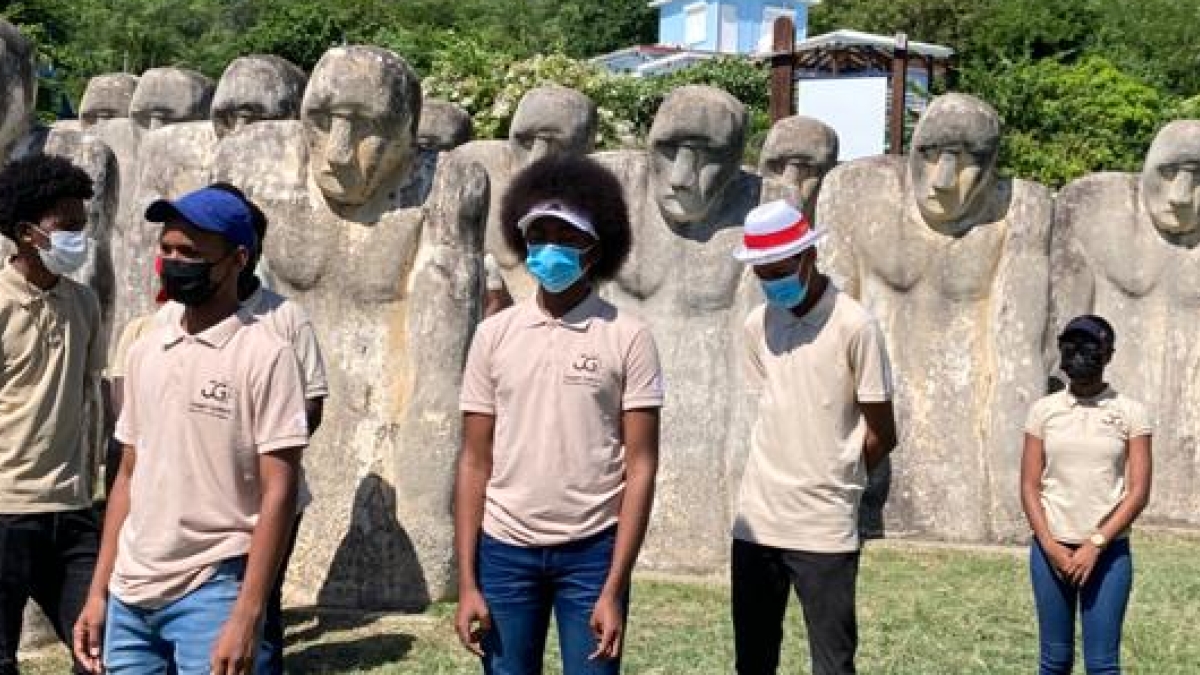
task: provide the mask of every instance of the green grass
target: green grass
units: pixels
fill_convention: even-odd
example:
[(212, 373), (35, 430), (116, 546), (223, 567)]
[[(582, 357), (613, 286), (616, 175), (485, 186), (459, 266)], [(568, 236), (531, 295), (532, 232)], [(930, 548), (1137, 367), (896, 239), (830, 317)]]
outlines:
[[(988, 674), (1026, 674), (1036, 670), (1036, 632), (1024, 554), (1010, 549), (959, 549), (903, 543), (868, 546), (859, 579), (860, 673), (881, 675)], [(290, 673), (352, 673), (425, 675), (481, 672), (473, 661), (458, 645), (452, 627), (453, 605), (437, 605), (421, 616), (362, 616), (290, 612), (288, 664)], [(1127, 675), (1196, 675), (1200, 666), (1200, 539), (1167, 534), (1139, 535), (1134, 542), (1135, 589), (1127, 619), (1123, 658)], [(635, 586), (624, 672), (644, 675), (715, 674), (732, 672), (732, 630), (728, 616), (728, 588), (720, 583), (640, 577)], [(798, 607), (793, 601), (788, 616), (781, 673), (808, 673), (807, 655)], [(25, 675), (44, 675), (67, 672), (62, 650), (53, 649), (26, 660)], [(547, 673), (560, 673), (554, 644), (550, 644)]]

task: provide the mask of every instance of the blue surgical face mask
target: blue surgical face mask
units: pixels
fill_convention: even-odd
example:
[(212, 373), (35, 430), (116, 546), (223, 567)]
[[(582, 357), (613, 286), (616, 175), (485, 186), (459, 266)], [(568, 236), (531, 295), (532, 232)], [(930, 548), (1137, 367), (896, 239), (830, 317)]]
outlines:
[(560, 293), (575, 284), (583, 275), (581, 259), (585, 251), (573, 247), (554, 244), (539, 244), (529, 246), (526, 261), (526, 267), (544, 289), (551, 293)]
[(790, 310), (800, 305), (804, 300), (807, 294), (807, 286), (801, 281), (797, 275), (793, 274), (783, 278), (760, 281), (764, 293), (769, 303), (784, 309)]

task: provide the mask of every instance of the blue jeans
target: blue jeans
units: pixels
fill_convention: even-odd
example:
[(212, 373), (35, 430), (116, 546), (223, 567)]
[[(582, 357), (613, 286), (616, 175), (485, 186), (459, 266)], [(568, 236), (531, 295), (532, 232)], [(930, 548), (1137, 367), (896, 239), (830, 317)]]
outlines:
[(1033, 589), (1038, 618), (1040, 639), (1039, 675), (1066, 675), (1071, 673), (1074, 653), (1075, 613), (1078, 606), (1081, 617), (1084, 660), (1087, 675), (1120, 675), (1120, 645), (1122, 626), (1132, 584), (1132, 561), (1128, 539), (1120, 539), (1113, 542), (1102, 551), (1087, 582), (1079, 588), (1061, 579), (1040, 545), (1035, 541), (1031, 548), (1030, 564)]
[(163, 675), (174, 672), (180, 675), (209, 675), (212, 650), (239, 594), (245, 571), (245, 558), (234, 558), (221, 564), (212, 578), (190, 593), (158, 609), (147, 609), (123, 603), (113, 595), (109, 597), (103, 653), (104, 668), (109, 675)]
[[(483, 638), (484, 670), (488, 675), (536, 675), (541, 673), (551, 610), (556, 618), (564, 675), (612, 675), (620, 672), (620, 660), (588, 660), (598, 645), (590, 627), (590, 618), (610, 569), (615, 542), (615, 528), (579, 541), (548, 547), (518, 547), (501, 542), (482, 533), (477, 553), (478, 582), (491, 616), (492, 628)], [(627, 596), (622, 607), (629, 606)]]

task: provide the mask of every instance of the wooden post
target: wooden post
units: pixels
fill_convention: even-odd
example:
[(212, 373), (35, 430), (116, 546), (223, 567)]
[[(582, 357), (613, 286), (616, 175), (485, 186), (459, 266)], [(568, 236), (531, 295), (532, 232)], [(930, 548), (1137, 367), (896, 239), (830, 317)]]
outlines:
[(795, 41), (795, 29), (791, 18), (783, 17), (773, 22), (773, 35), (771, 63), (769, 110), (772, 123), (776, 122), (793, 114), (795, 95), (795, 61), (794, 57)]
[(889, 133), (889, 154), (896, 155), (904, 155), (904, 128), (908, 55), (906, 34), (902, 32), (896, 34), (892, 62), (892, 79), (891, 102)]

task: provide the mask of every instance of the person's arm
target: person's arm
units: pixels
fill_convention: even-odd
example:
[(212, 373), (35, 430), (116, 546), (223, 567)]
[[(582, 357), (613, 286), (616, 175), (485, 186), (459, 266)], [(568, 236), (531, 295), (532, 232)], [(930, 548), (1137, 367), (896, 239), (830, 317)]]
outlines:
[(325, 397), (307, 398), (305, 404), (305, 413), (310, 437), (315, 433), (322, 423)]
[(482, 656), (481, 638), (483, 633), (490, 629), (490, 614), (477, 582), (476, 552), (483, 518), (486, 486), (492, 471), (495, 416), (468, 412), (463, 416), (463, 443), (457, 462), (454, 490), (454, 503), (455, 549), (458, 561), (459, 597), (455, 623), (457, 633), (463, 645), (478, 656)]
[(660, 424), (660, 408), (645, 408), (625, 411), (622, 415), (622, 435), (625, 447), (625, 488), (618, 517), (615, 545), (610, 569), (591, 618), (591, 624), (598, 641), (597, 648), (590, 658), (614, 659), (621, 655), (625, 611), (623, 605), (631, 580), (632, 571), (644, 540), (652, 509), (659, 456)]
[(897, 443), (893, 405), (891, 401), (860, 402), (859, 406), (863, 414), (866, 425), (866, 431), (863, 442), (862, 456), (868, 472), (873, 471), (888, 455), (895, 448)]
[(92, 673), (102, 673), (101, 657), (108, 595), (108, 588), (118, 552), (119, 535), (130, 509), (130, 482), (136, 462), (136, 451), (132, 445), (124, 445), (120, 465), (106, 507), (100, 546), (87, 599), (73, 630), (73, 650), (77, 659)]
[(1024, 440), (1020, 471), (1020, 493), (1022, 506), (1027, 520), (1038, 543), (1056, 569), (1065, 574), (1071, 562), (1071, 550), (1053, 538), (1041, 500), (1042, 480), (1045, 464), (1044, 443), (1043, 439), (1027, 431), (1024, 436)]
[(267, 600), (280, 566), (295, 516), (299, 466), (303, 447), (295, 447), (262, 454), (257, 457), (261, 495), (258, 519), (252, 534), (245, 572), (239, 593), (213, 650), (211, 667), (213, 675), (231, 675), (249, 672), (254, 662), (256, 650), (256, 636)]
[[(1109, 542), (1130, 527), (1148, 503), (1152, 479), (1152, 437), (1148, 434), (1132, 437), (1126, 443), (1126, 494), (1111, 515), (1096, 526), (1096, 531)], [(1082, 543), (1072, 556), (1068, 576), (1081, 586), (1086, 583), (1100, 554), (1100, 549), (1088, 539)]]

